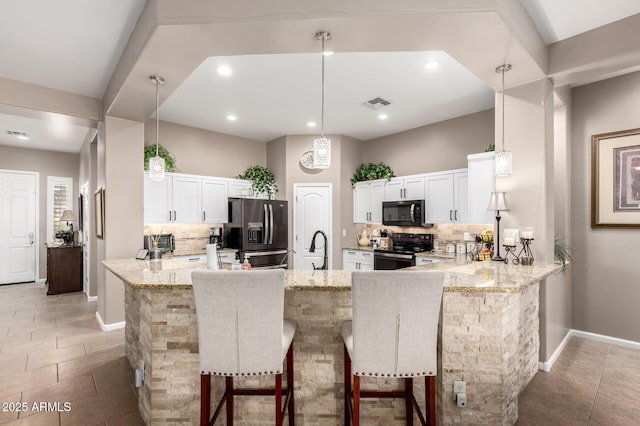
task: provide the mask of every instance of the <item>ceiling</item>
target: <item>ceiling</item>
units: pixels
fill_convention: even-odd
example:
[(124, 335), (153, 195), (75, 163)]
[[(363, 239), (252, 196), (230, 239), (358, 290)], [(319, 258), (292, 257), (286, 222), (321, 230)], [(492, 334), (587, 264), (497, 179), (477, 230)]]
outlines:
[[(366, 140), (490, 108), (493, 104), (493, 91), (448, 55), (442, 51), (338, 53), (326, 57), (325, 96), (325, 132), (343, 134)], [(285, 134), (314, 134), (320, 130), (321, 59), (319, 42), (318, 53), (211, 57), (194, 70), (160, 107), (160, 120), (164, 120), (262, 141), (267, 141)], [(99, 99), (103, 96), (133, 28), (144, 7), (145, 1), (79, 0), (4, 0), (0, 20), (0, 77)], [(640, 12), (640, 3), (636, 0), (617, 0), (609, 2), (598, 0), (521, 0), (546, 44), (550, 44)], [(92, 129), (78, 125), (0, 113), (0, 144), (77, 153)], [(377, 96), (392, 102), (378, 111), (362, 105)], [(228, 64), (234, 71), (229, 77), (216, 74), (217, 65)], [(6, 131), (25, 132), (29, 137), (29, 141), (18, 140)], [(440, 63), (436, 69), (424, 69), (424, 63), (434, 59)], [(317, 128), (306, 127), (309, 121), (318, 122)], [(382, 111), (389, 116), (383, 121), (377, 117)], [(238, 119), (232, 122), (225, 118), (231, 113)]]

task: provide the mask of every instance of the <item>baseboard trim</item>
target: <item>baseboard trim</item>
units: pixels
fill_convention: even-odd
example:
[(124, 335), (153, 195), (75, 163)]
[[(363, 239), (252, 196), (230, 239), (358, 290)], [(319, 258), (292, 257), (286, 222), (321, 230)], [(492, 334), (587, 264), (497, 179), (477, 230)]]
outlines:
[(540, 361), (538, 366), (540, 371), (549, 372), (560, 355), (566, 346), (571, 337), (577, 337), (600, 342), (606, 343), (638, 350), (640, 350), (640, 342), (617, 338), (609, 336), (583, 331), (571, 329), (567, 334), (551, 356), (548, 361)]
[(98, 298), (97, 296), (92, 296), (86, 295), (87, 301), (90, 302), (95, 302), (99, 299)]
[(40, 284), (41, 283), (46, 283), (46, 278), (40, 278), (39, 280), (38, 278), (35, 282)]
[(102, 319), (99, 313), (100, 312), (96, 312), (96, 317), (99, 323), (100, 327), (103, 331), (111, 331), (119, 329), (124, 328), (126, 323), (125, 321), (120, 322), (111, 324), (105, 324)]
[(614, 337), (599, 334), (583, 331), (572, 329), (570, 334), (573, 336), (587, 339), (616, 345), (633, 349), (640, 350), (640, 342), (633, 341)]
[(557, 360), (566, 346), (568, 342), (572, 335), (573, 330), (569, 330), (561, 342), (553, 353), (548, 360), (543, 362), (539, 362), (539, 370), (546, 372), (551, 371), (552, 366)]

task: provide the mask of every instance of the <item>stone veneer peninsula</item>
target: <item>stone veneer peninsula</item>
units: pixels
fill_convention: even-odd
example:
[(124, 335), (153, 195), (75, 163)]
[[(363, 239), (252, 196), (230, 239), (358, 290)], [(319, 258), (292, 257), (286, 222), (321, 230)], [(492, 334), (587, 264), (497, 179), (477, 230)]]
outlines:
[[(457, 262), (453, 260), (416, 268), (444, 269), (445, 281), (438, 344), (437, 411), (438, 424), (479, 424), (512, 425), (518, 418), (518, 396), (537, 372), (539, 345), (539, 282), (562, 268), (558, 265), (537, 263), (532, 266), (506, 265), (500, 262)], [(104, 260), (104, 266), (124, 282), (126, 311), (126, 355), (133, 368), (138, 368), (144, 359), (145, 383), (138, 391), (140, 413), (147, 424), (198, 424), (200, 387), (197, 324), (191, 282), (193, 268), (205, 268), (204, 264), (192, 265), (173, 260), (163, 260), (162, 270), (151, 271), (148, 262), (131, 259)], [(296, 422), (305, 425), (343, 425), (343, 346), (340, 332), (342, 322), (351, 318), (351, 272), (338, 270), (322, 271), (292, 271), (286, 271), (285, 294), (285, 316), (298, 322), (298, 330), (294, 341)], [(400, 400), (364, 400), (360, 408), (363, 424), (404, 425), (404, 403)], [(235, 408), (238, 424), (263, 424), (270, 421), (273, 410), (272, 397), (242, 398)], [(453, 380), (464, 380), (467, 384), (468, 406), (461, 410), (453, 401)], [(366, 378), (361, 385), (390, 389), (402, 386), (402, 381)], [(237, 378), (249, 386), (272, 386), (272, 377)], [(223, 393), (224, 379), (214, 376), (212, 386), (212, 402)], [(416, 394), (421, 395), (424, 381), (416, 381)]]

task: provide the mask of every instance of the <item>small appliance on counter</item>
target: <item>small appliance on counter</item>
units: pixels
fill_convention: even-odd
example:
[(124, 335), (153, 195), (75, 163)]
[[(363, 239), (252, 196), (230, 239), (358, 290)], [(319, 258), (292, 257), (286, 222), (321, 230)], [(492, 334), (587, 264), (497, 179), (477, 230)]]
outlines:
[[(173, 234), (160, 234), (158, 240), (158, 248), (161, 254), (168, 253), (166, 252), (172, 253), (175, 249), (175, 238)], [(151, 252), (153, 249), (152, 235), (145, 235), (144, 238), (143, 247)]]
[(223, 228), (221, 227), (212, 227), (210, 231), (210, 239), (209, 243), (211, 244), (215, 244), (217, 249), (219, 250), (223, 248)]

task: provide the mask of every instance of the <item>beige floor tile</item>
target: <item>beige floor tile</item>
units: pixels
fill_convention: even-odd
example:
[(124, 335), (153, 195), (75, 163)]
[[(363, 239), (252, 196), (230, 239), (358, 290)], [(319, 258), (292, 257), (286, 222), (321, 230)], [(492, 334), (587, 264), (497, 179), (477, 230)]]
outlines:
[(2, 353), (21, 354), (26, 354), (28, 355), (40, 353), (43, 351), (48, 351), (57, 349), (57, 343), (55, 337), (48, 337), (50, 338), (39, 340), (40, 341), (18, 343), (2, 345)]
[(61, 362), (58, 365), (58, 376), (60, 381), (66, 380), (72, 377), (78, 376), (90, 373), (107, 365), (117, 359), (112, 349), (103, 351), (94, 353), (89, 356), (77, 358), (69, 361)]
[(57, 346), (59, 349), (80, 344), (85, 344), (85, 347), (90, 346), (95, 346), (99, 344), (108, 340), (107, 334), (103, 332), (99, 331), (100, 332), (91, 333), (80, 335), (68, 335), (62, 336), (57, 338)]
[(116, 359), (115, 360), (100, 367), (100, 368), (93, 372), (94, 381), (98, 392), (109, 392), (114, 389), (124, 387), (133, 384), (135, 380), (134, 370), (127, 363), (123, 363)]
[(26, 367), (27, 355), (18, 353), (0, 353), (0, 379), (5, 376), (17, 373), (26, 371)]
[(2, 382), (2, 386), (0, 386), (0, 397), (18, 392), (30, 390), (35, 388), (52, 384), (57, 382), (57, 365), (50, 365), (45, 367), (23, 372), (19, 372), (3, 377)]
[(31, 332), (26, 332), (18, 335), (6, 336), (0, 336), (0, 348), (6, 345), (21, 343), (27, 343), (31, 341)]
[(43, 411), (24, 417), (22, 417), (15, 421), (7, 424), (9, 426), (58, 426), (60, 423), (59, 419), (60, 413), (53, 411)]
[(631, 405), (626, 404), (624, 400), (616, 397), (613, 398), (603, 397), (599, 395), (594, 405), (593, 411), (589, 423), (590, 426), (637, 426), (640, 422), (640, 408), (639, 404)]
[[(50, 385), (34, 389), (30, 391), (23, 392), (22, 401), (28, 403), (31, 407), (34, 403), (38, 404), (43, 403), (58, 403), (61, 408), (65, 403), (69, 403), (96, 394), (96, 389), (91, 374), (85, 374), (87, 375), (79, 376)], [(33, 414), (33, 412), (28, 412), (24, 414)]]
[(109, 392), (99, 392), (98, 394), (73, 402), (70, 411), (61, 413), (61, 425), (65, 426), (69, 425), (74, 426), (81, 424), (94, 424), (102, 422), (110, 422), (130, 413), (138, 412), (137, 401), (129, 387), (124, 387), (116, 388)]
[[(4, 424), (17, 419), (19, 415), (19, 409), (16, 405), (21, 403), (21, 393), (19, 392), (11, 395), (0, 396), (0, 403), (5, 404), (3, 403), (10, 404), (5, 407), (3, 406), (0, 412), (0, 424)], [(2, 392), (0, 389), (0, 395)]]
[(128, 414), (116, 419), (111, 420), (106, 423), (106, 426), (144, 426), (145, 424), (140, 415), (137, 411)]
[(29, 355), (27, 363), (27, 370), (33, 370), (45, 366), (58, 364), (56, 363), (67, 361), (72, 359), (87, 356), (83, 344), (76, 345), (65, 348), (52, 350), (42, 351), (38, 353)]

